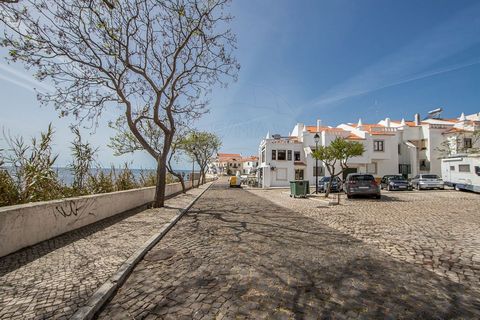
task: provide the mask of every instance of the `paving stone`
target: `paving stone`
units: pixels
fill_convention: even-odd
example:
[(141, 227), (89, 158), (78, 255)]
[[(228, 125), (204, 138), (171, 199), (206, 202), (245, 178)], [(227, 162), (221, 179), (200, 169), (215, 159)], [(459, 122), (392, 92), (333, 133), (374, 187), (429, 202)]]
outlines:
[[(245, 190), (228, 188), (226, 181), (222, 180), (213, 185), (157, 246), (151, 250), (151, 255), (161, 255), (167, 250), (175, 250), (176, 254), (167, 259), (146, 259), (140, 262), (122, 288), (99, 315), (100, 319), (114, 319), (113, 311), (122, 305), (127, 313), (134, 309), (137, 301), (151, 300), (161, 293), (170, 301), (154, 308), (155, 315), (163, 319), (178, 319), (187, 313), (194, 319), (385, 319), (480, 318), (480, 292), (473, 286), (454, 281), (444, 274), (440, 275), (423, 268), (423, 258), (430, 256), (436, 265), (434, 257), (450, 257), (453, 242), (466, 238), (471, 247), (455, 244), (453, 252), (465, 258), (473, 266), (472, 254), (479, 247), (475, 245), (477, 233), (457, 235), (451, 225), (441, 230), (450, 230), (447, 237), (439, 237), (435, 225), (438, 216), (427, 217), (429, 212), (444, 212), (457, 205), (455, 198), (444, 193), (448, 199), (440, 206), (441, 199), (425, 200), (423, 194), (419, 194), (420, 206), (434, 206), (422, 214), (418, 211), (410, 221), (401, 215), (410, 216), (409, 209), (416, 207), (407, 199), (418, 196), (414, 193), (399, 195), (395, 202), (393, 194), (380, 202), (361, 200), (330, 208), (315, 208), (312, 204), (313, 200), (299, 200), (294, 202), (278, 190), (249, 192)], [(384, 216), (395, 216), (402, 222), (386, 224)], [(397, 238), (404, 239), (403, 243), (414, 242), (416, 245), (398, 245)], [(398, 257), (408, 256), (412, 262), (422, 262), (417, 266)], [(134, 297), (126, 293), (133, 291), (140, 294)], [(472, 266), (471, 272), (478, 272), (478, 268)], [(467, 232), (472, 232), (475, 228), (466, 227)], [(401, 208), (395, 208), (394, 203), (401, 204)], [(421, 223), (432, 224), (430, 229)], [(454, 265), (460, 263), (448, 258)], [(471, 218), (468, 222), (477, 223)], [(461, 209), (455, 215), (461, 215)]]
[(167, 208), (130, 211), (79, 229), (0, 258), (0, 319), (38, 319), (69, 317), (79, 308), (83, 306), (96, 289), (102, 285), (121, 265), (132, 254), (155, 233), (178, 213), (178, 208), (185, 208), (206, 186), (200, 187), (166, 201)]

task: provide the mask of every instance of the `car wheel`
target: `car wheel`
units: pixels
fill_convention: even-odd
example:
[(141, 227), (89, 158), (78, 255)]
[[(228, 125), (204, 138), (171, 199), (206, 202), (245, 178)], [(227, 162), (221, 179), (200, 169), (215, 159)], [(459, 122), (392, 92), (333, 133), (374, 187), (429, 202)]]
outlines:
[(381, 194), (377, 195), (376, 194), (375, 199), (381, 199), (381, 195), (379, 195)]
[(347, 198), (350, 199), (352, 198), (352, 195), (347, 194)]
[(454, 185), (454, 188), (456, 191), (460, 191), (460, 188), (456, 185)]

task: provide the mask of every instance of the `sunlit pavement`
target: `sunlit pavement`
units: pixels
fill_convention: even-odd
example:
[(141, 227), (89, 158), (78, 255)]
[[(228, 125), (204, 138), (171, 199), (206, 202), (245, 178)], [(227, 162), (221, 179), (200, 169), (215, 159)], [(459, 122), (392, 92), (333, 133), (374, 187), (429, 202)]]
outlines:
[(207, 191), (194, 206), (136, 268), (121, 289), (99, 316), (104, 319), (151, 319), (231, 319), (246, 318), (253, 319), (272, 318), (276, 319), (359, 318), (421, 318), (480, 318), (480, 293), (476, 290), (430, 271), (422, 266), (400, 260), (378, 249), (373, 245), (323, 224), (320, 219), (274, 203), (275, 193), (264, 192), (262, 196), (240, 189), (229, 189), (224, 178)]

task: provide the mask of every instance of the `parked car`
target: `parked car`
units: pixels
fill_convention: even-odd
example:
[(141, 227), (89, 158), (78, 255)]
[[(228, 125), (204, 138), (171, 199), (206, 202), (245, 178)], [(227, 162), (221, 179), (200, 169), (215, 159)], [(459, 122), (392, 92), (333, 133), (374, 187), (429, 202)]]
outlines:
[[(319, 192), (326, 192), (326, 187), (330, 182), (332, 177), (328, 176), (324, 176), (319, 180), (318, 184)], [(333, 192), (338, 192), (342, 190), (342, 182), (340, 178), (338, 177), (334, 177), (333, 181), (331, 184), (330, 191)]]
[(389, 191), (398, 190), (412, 190), (412, 187), (410, 183), (401, 175), (385, 175), (381, 180), (380, 185), (381, 189), (385, 189)]
[(443, 181), (438, 175), (434, 174), (420, 174), (416, 176), (411, 180), (411, 182), (412, 186), (418, 190), (427, 189), (444, 189), (444, 183)]
[(372, 174), (351, 173), (346, 176), (344, 186), (344, 190), (347, 195), (347, 198), (352, 198), (353, 196), (360, 195), (371, 196), (377, 199), (381, 199), (381, 193), (380, 188)]
[(237, 176), (231, 176), (229, 179), (229, 185), (232, 189), (232, 187), (236, 187), (241, 188), (241, 185), (242, 179), (239, 175)]

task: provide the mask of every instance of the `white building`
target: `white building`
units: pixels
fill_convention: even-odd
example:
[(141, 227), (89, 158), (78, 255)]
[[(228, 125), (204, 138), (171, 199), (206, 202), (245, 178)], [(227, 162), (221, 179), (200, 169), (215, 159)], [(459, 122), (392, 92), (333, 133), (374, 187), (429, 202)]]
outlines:
[(243, 174), (250, 174), (256, 171), (258, 164), (258, 157), (254, 156), (242, 157), (241, 154), (223, 153), (217, 153), (216, 157), (210, 162), (209, 167), (209, 172), (214, 174), (227, 175), (234, 175), (238, 173)]
[[(480, 123), (480, 114), (466, 116), (462, 115), (457, 119), (447, 119), (431, 118), (420, 121), (420, 116), (416, 114), (413, 121), (393, 121), (388, 118), (375, 124), (363, 124), (361, 120), (356, 123), (341, 124), (336, 127), (322, 126), (318, 119), (316, 126), (306, 126), (299, 122), (288, 136), (272, 135), (268, 134), (261, 142), (259, 148), (259, 155), (260, 161), (257, 176), (262, 187), (283, 187), (288, 186), (290, 180), (309, 180), (312, 187), (315, 183), (315, 161), (311, 154), (315, 147), (314, 136), (317, 132), (320, 137), (318, 146), (326, 146), (337, 137), (360, 142), (365, 146), (365, 153), (361, 156), (350, 159), (348, 163), (349, 168), (345, 175), (351, 172), (372, 173), (377, 179), (387, 174), (403, 174), (408, 177), (412, 177), (419, 173), (434, 173), (440, 175), (441, 171), (440, 159), (442, 155), (441, 147), (448, 141), (459, 148), (470, 147), (475, 147), (480, 141), (472, 141), (473, 130), (478, 130)], [(318, 161), (318, 177), (328, 175), (322, 162)], [(449, 150), (455, 152), (453, 145)]]

